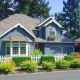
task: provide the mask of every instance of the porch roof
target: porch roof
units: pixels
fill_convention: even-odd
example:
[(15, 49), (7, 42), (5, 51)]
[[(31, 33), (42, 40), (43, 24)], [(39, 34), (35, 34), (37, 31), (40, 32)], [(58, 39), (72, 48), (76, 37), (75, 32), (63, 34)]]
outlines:
[(5, 41), (27, 41), (28, 43), (28, 41), (27, 37), (22, 36), (18, 35), (14, 35), (16, 36), (11, 36), (5, 39), (2, 40)]

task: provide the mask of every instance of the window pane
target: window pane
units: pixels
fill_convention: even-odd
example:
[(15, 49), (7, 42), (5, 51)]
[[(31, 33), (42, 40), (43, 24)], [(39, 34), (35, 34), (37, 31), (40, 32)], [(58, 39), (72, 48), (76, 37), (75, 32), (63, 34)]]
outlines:
[(18, 47), (13, 47), (13, 54), (18, 54)]
[(26, 54), (26, 47), (20, 47), (20, 50), (21, 54)]
[(8, 56), (10, 53), (10, 47), (5, 48), (8, 50), (6, 52)]

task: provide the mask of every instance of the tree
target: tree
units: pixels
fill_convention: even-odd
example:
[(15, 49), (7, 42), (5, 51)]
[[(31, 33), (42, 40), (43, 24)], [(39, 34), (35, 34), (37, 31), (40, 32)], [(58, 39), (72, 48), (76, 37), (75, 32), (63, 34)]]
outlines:
[(58, 20), (64, 27), (67, 31), (66, 35), (71, 38), (74, 39), (79, 37), (80, 36), (80, 32), (79, 19), (79, 5), (80, 1), (78, 0), (67, 0), (67, 2), (63, 1), (64, 7), (63, 8), (63, 12), (61, 13), (55, 14), (56, 20)]
[(37, 18), (46, 18), (50, 16), (49, 14), (50, 8), (49, 6), (48, 8), (49, 2), (45, 2), (45, 0), (0, 0), (0, 20), (1, 20), (7, 17), (12, 14), (16, 13), (20, 13), (25, 14), (34, 18), (34, 17)]

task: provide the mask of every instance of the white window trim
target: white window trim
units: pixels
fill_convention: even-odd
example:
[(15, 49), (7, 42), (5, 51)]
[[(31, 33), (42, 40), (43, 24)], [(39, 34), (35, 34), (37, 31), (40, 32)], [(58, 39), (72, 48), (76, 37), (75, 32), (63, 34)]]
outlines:
[(57, 47), (61, 49), (61, 54), (63, 51), (62, 47), (58, 46), (52, 46), (49, 48), (53, 47)]
[[(30, 52), (30, 43), (25, 42), (26, 47), (25, 45), (26, 48), (26, 52), (25, 53), (27, 54), (21, 54), (20, 51), (21, 51), (20, 48), (21, 47), (20, 44), (22, 43), (18, 42), (18, 54), (13, 54), (13, 44), (15, 43), (11, 42), (10, 43), (10, 56), (28, 56)], [(7, 53), (7, 46), (6, 44), (6, 50), (5, 48), (6, 51), (6, 55)], [(15, 47), (16, 47), (16, 46), (15, 45)]]

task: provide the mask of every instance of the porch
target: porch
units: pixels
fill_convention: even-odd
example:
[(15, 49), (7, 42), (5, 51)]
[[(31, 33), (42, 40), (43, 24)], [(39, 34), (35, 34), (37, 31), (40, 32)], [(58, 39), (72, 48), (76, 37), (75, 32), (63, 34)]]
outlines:
[(31, 43), (24, 41), (4, 41), (5, 45), (5, 56), (9, 56), (14, 57), (18, 56), (20, 57), (23, 56), (21, 57), (28, 56), (30, 52), (30, 45)]

